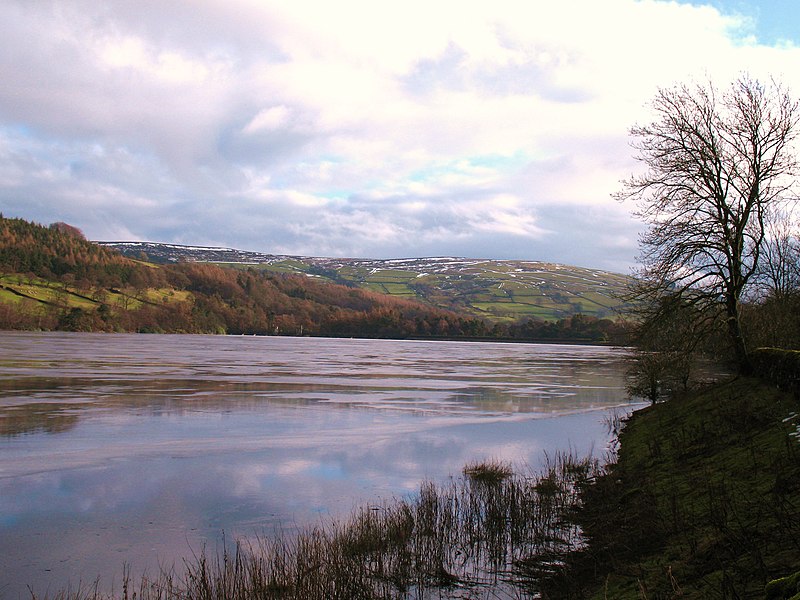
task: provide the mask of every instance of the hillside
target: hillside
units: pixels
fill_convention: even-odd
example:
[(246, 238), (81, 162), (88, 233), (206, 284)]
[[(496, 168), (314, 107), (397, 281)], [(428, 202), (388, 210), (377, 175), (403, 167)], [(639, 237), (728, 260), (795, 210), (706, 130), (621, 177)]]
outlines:
[(51, 329), (93, 331), (127, 331), (304, 335), (337, 335), (379, 337), (434, 336), (478, 336), (485, 333), (484, 322), (414, 302), (339, 285), (321, 282), (298, 275), (228, 269), (209, 264), (189, 263), (159, 265), (131, 259), (84, 239), (79, 232), (58, 226), (46, 227), (18, 219), (0, 217), (0, 329)]
[(498, 322), (510, 321), (528, 317), (552, 321), (578, 314), (600, 318), (615, 318), (625, 307), (620, 299), (629, 281), (626, 276), (609, 272), (542, 262), (504, 260), (477, 260), (447, 257), (396, 259), (340, 259), (274, 255), (223, 248), (211, 248), (147, 242), (97, 242), (130, 257), (140, 257), (143, 253), (150, 260), (162, 263), (174, 263), (179, 261), (208, 262), (241, 267), (245, 266), (272, 272), (299, 274), (404, 298), (421, 300), (436, 307), (454, 310)]
[[(379, 337), (423, 337), (618, 341), (625, 332), (623, 324), (582, 314), (552, 322), (530, 319), (520, 322), (492, 323), (451, 303), (452, 309), (425, 303), (409, 295), (393, 295), (360, 288), (341, 276), (316, 264), (290, 269), (291, 258), (250, 265), (240, 262), (235, 265), (183, 260), (179, 261), (159, 256), (154, 263), (138, 249), (139, 259), (125, 257), (112, 248), (87, 241), (78, 230), (65, 224), (45, 226), (0, 216), (0, 329), (168, 332)], [(214, 251), (181, 247), (181, 251)]]

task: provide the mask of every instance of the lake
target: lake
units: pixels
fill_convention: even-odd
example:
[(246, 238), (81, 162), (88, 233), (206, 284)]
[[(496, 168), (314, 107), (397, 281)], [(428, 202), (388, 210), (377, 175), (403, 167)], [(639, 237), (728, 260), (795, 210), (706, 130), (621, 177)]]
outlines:
[(545, 457), (563, 449), (603, 457), (609, 441), (607, 414), (632, 409), (623, 389), (624, 350), (606, 347), (463, 342), (264, 337), (0, 332), (0, 598), (28, 597), (27, 584), (39, 595), (102, 576), (100, 589), (119, 588), (124, 563), (135, 573), (155, 572), (207, 547), (213, 550), (222, 540), (285, 531), (349, 514), (357, 506), (414, 493), (424, 478), (439, 481), (459, 474), (466, 463), (490, 457), (506, 461), (521, 469), (537, 470)]

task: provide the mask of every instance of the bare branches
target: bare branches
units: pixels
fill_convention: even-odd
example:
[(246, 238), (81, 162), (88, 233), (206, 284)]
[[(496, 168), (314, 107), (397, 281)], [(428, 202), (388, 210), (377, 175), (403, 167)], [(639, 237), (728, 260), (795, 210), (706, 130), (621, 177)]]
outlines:
[(661, 89), (653, 100), (654, 122), (631, 128), (638, 160), (646, 166), (645, 172), (626, 181), (617, 199), (636, 201), (636, 215), (650, 226), (640, 241), (643, 286), (661, 292), (691, 291), (690, 296), (724, 313), (739, 366), (747, 365), (747, 353), (739, 324), (740, 300), (758, 271), (771, 217), (779, 206), (792, 199), (798, 165), (793, 149), (798, 133), (800, 111), (785, 89), (774, 81), (766, 86), (744, 74), (721, 93), (710, 83)]
[(766, 228), (766, 236), (763, 244), (762, 257), (758, 275), (761, 292), (760, 297), (767, 296), (780, 300), (788, 297), (800, 290), (800, 240), (797, 236), (797, 222), (792, 213), (773, 211)]

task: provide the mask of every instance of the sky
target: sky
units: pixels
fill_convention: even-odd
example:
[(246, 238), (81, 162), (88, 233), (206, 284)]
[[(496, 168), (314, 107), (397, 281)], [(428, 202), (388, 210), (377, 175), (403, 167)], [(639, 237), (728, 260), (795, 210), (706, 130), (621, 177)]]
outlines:
[(225, 247), (291, 255), (368, 258), (447, 256), (548, 261), (628, 273), (635, 264), (640, 223), (630, 216), (633, 208), (611, 197), (639, 167), (631, 149), (630, 127), (651, 120), (648, 103), (660, 87), (709, 79), (723, 87), (744, 71), (763, 81), (773, 77), (800, 95), (800, 3), (795, 0), (403, 0), (196, 0), (190, 1), (0, 0), (0, 213), (45, 224), (63, 221), (80, 228), (90, 240), (149, 241)]

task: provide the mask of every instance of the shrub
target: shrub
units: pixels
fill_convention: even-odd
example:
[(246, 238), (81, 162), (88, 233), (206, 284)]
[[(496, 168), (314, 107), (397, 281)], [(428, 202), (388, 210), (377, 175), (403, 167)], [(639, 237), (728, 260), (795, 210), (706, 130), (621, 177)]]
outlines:
[(755, 375), (776, 384), (781, 388), (797, 390), (800, 386), (800, 351), (786, 350), (771, 348), (762, 348), (751, 352), (751, 361)]

